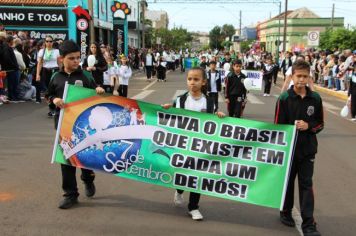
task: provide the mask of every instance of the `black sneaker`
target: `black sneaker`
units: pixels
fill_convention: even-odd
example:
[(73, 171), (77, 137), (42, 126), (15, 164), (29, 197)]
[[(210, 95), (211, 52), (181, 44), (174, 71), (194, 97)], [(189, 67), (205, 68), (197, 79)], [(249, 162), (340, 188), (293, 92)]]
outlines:
[(58, 207), (61, 209), (68, 209), (72, 207), (77, 204), (78, 204), (78, 198), (76, 197), (65, 197), (60, 203)]
[(50, 118), (54, 117), (54, 112), (51, 111), (47, 113), (48, 117)]
[(280, 221), (285, 225), (291, 227), (295, 227), (295, 222), (290, 212), (280, 212)]
[(85, 183), (85, 193), (87, 197), (93, 197), (95, 195), (96, 189), (94, 184), (93, 182), (91, 183)]
[(307, 226), (303, 228), (303, 232), (304, 236), (321, 236), (320, 232), (318, 232), (317, 228), (316, 230), (316, 225), (314, 224)]

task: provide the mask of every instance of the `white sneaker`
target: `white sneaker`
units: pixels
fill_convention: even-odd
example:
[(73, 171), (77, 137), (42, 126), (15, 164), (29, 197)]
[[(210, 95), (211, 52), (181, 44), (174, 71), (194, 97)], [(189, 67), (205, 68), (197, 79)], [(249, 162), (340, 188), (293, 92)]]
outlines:
[(196, 210), (189, 211), (188, 214), (191, 215), (192, 219), (198, 221), (204, 220), (203, 219), (203, 217), (199, 210), (196, 209)]
[(265, 97), (268, 95), (266, 94), (262, 95)]
[(185, 203), (184, 202), (183, 194), (179, 194), (176, 190), (174, 197), (174, 204), (177, 206), (181, 206)]
[(351, 121), (355, 122), (356, 120), (356, 118), (352, 118)]
[(269, 97), (270, 95), (271, 94), (267, 94), (265, 95)]

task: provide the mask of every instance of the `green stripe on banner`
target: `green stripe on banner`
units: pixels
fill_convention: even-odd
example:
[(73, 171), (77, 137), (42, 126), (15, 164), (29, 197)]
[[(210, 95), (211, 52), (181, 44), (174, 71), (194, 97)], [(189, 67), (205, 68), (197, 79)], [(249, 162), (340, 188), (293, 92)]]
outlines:
[[(257, 121), (225, 117), (221, 119), (214, 115), (173, 108), (166, 110), (159, 105), (113, 96), (105, 96), (94, 99), (87, 99), (96, 94), (94, 90), (72, 86), (69, 86), (67, 96), (64, 100), (70, 103), (64, 110), (58, 133), (57, 151), (54, 157), (54, 161), (62, 164), (70, 160), (71, 165), (102, 171), (133, 180), (176, 189), (180, 189), (232, 200), (274, 208), (282, 208), (294, 145), (295, 135), (295, 126), (287, 125), (278, 125)], [(76, 106), (70, 106), (73, 101)]]

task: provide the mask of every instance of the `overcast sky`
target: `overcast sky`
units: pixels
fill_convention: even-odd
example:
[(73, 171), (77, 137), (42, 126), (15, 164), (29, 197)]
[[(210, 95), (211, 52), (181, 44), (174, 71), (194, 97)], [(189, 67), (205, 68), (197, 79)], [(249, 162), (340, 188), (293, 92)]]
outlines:
[[(199, 31), (208, 32), (216, 25), (222, 25), (226, 23), (233, 24), (237, 29), (239, 26), (239, 11), (242, 10), (242, 27), (256, 24), (259, 21), (263, 21), (278, 14), (279, 12), (279, 8), (277, 4), (269, 3), (247, 3), (223, 4), (218, 1), (216, 3), (194, 4), (151, 3), (148, 7), (151, 10), (163, 10), (168, 12), (169, 20), (169, 27), (178, 26), (182, 26), (190, 31)], [(294, 10), (303, 7), (307, 7), (321, 17), (331, 17), (332, 13), (332, 4), (335, 3), (335, 17), (345, 17), (345, 27), (348, 24), (356, 26), (356, 0), (289, 0), (288, 7), (289, 10)], [(282, 12), (284, 12), (284, 0), (282, 0)]]

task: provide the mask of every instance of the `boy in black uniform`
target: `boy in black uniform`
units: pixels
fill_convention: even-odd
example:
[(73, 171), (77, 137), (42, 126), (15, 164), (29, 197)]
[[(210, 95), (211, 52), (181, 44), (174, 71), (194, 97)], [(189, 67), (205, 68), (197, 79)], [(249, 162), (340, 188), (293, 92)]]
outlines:
[[(64, 107), (64, 102), (62, 99), (64, 91), (65, 83), (74, 84), (79, 80), (83, 87), (96, 89), (97, 94), (102, 94), (105, 92), (103, 88), (99, 87), (95, 84), (94, 78), (88, 73), (83, 71), (79, 68), (80, 58), (80, 48), (74, 41), (68, 40), (69, 41), (64, 41), (60, 48), (60, 54), (63, 66), (60, 71), (54, 74), (49, 84), (47, 95), (51, 104), (56, 105), (55, 117), (55, 129), (57, 129), (60, 111), (60, 109)], [(77, 199), (79, 195), (77, 187), (76, 176), (76, 167), (61, 164), (62, 178), (62, 187), (64, 191), (64, 198), (60, 203), (59, 208), (63, 209), (67, 209), (78, 203)], [(87, 197), (92, 197), (95, 193), (95, 186), (93, 182), (95, 177), (93, 170), (82, 169), (82, 173), (81, 178), (84, 182)]]
[(243, 83), (243, 80), (247, 78), (242, 72), (241, 74), (242, 64), (241, 60), (234, 60), (232, 65), (233, 67), (233, 72), (229, 73), (227, 77), (226, 79), (225, 77), (225, 102), (227, 103), (228, 107), (229, 116), (231, 117), (235, 117), (240, 118), (242, 114), (242, 110), (243, 104), (246, 98), (246, 95), (247, 91)]
[(220, 72), (216, 70), (216, 61), (211, 61), (209, 67), (211, 68), (210, 69), (207, 73), (207, 90), (209, 97), (211, 97), (213, 99), (214, 103), (214, 111), (215, 113), (218, 109), (218, 101), (219, 93), (221, 90), (221, 74)]
[(316, 134), (322, 130), (324, 126), (322, 100), (318, 93), (312, 91), (306, 86), (308, 82), (310, 74), (310, 65), (304, 61), (296, 61), (292, 67), (292, 77), (294, 84), (289, 90), (281, 94), (276, 104), (275, 121), (276, 124), (287, 124), (296, 125), (298, 133), (293, 160), (291, 167), (284, 205), (283, 209), (280, 213), (280, 219), (282, 223), (288, 226), (294, 227), (295, 223), (291, 214), (294, 202), (294, 184), (296, 176), (298, 175), (299, 193), (301, 215), (303, 220), (302, 229), (305, 236), (316, 236), (320, 235), (316, 228), (316, 224), (313, 217), (314, 207), (314, 199), (312, 178), (313, 174), (315, 155), (317, 152), (317, 141)]

